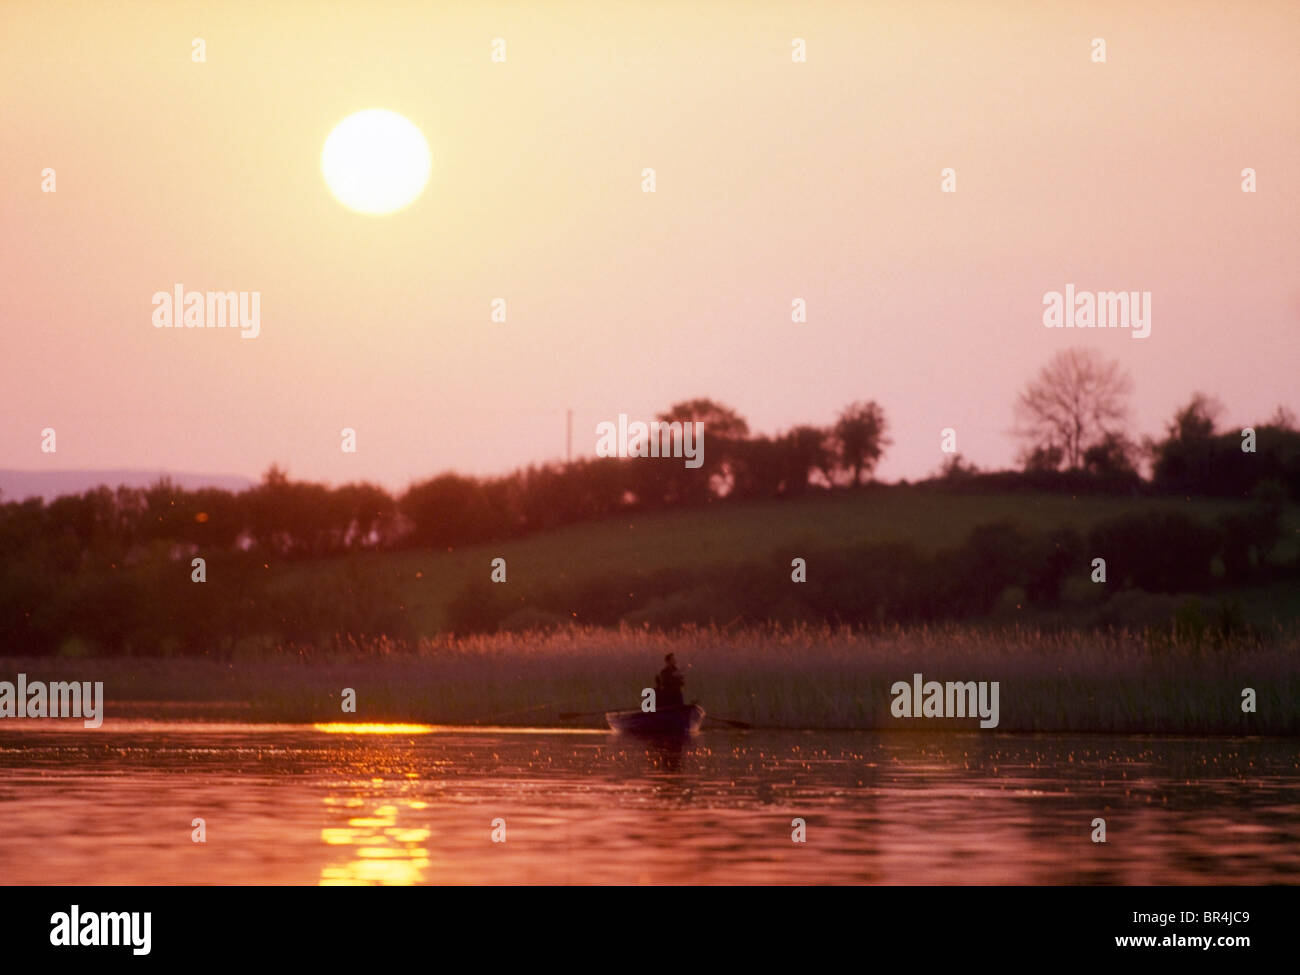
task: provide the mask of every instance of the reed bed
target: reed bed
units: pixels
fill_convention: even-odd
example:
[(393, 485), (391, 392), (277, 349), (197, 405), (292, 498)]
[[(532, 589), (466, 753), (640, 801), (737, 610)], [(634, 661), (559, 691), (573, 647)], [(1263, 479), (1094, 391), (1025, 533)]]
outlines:
[[(0, 660), (0, 680), (24, 671), (30, 680), (103, 680), (108, 715), (298, 722), (352, 721), (548, 727), (563, 724), (604, 726), (599, 715), (562, 723), (558, 713), (636, 707), (667, 652), (674, 652), (687, 674), (687, 698), (700, 700), (709, 712), (769, 729), (916, 729), (932, 732), (974, 729), (975, 719), (897, 719), (890, 714), (890, 686), (919, 672), (927, 680), (1000, 682), (1000, 732), (1065, 732), (1300, 735), (1300, 633), (1292, 626), (1230, 639), (1180, 638), (1172, 631), (1063, 631), (952, 625), (869, 630), (808, 626), (751, 629), (691, 628), (670, 632), (630, 627), (615, 629), (576, 627), (539, 632), (424, 639), (413, 645), (339, 638), (329, 647), (285, 647), (250, 659), (110, 659), (12, 658)], [(341, 712), (343, 688), (356, 690), (357, 712)], [(1242, 712), (1242, 689), (1256, 690), (1256, 712)]]

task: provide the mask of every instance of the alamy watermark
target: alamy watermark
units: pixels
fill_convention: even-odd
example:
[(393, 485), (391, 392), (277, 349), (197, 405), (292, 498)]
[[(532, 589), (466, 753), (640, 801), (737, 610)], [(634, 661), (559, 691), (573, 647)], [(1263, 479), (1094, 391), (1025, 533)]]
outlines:
[(1043, 323), (1045, 327), (1084, 328), (1132, 328), (1131, 336), (1136, 339), (1148, 337), (1151, 329), (1151, 292), (1092, 292), (1084, 291), (1076, 292), (1073, 283), (1067, 283), (1064, 294), (1052, 290), (1043, 295), (1044, 306)]
[(150, 954), (152, 912), (81, 912), (79, 905), (73, 904), (68, 912), (57, 912), (51, 915), (50, 944), (56, 946), (130, 946), (134, 955), (141, 956)]
[(703, 463), (704, 422), (700, 421), (670, 422), (654, 420), (647, 423), (638, 420), (629, 423), (627, 415), (619, 413), (617, 424), (612, 421), (602, 421), (595, 426), (597, 435), (596, 454), (600, 457), (666, 457), (685, 458), (685, 468), (698, 469)]
[(103, 682), (53, 682), (48, 684), (40, 681), (28, 682), (25, 674), (19, 673), (16, 682), (0, 681), (0, 718), (82, 718), (85, 728), (99, 728), (103, 720)]
[(999, 722), (999, 682), (980, 681), (954, 682), (923, 681), (922, 674), (915, 673), (911, 682), (897, 681), (891, 687), (891, 714), (897, 718), (923, 717), (928, 718), (961, 718), (980, 717), (980, 728), (996, 728)]
[(256, 338), (260, 333), (260, 292), (234, 291), (186, 292), (182, 284), (176, 283), (171, 292), (159, 291), (152, 296), (153, 311), (152, 322), (155, 328), (240, 328), (243, 338)]

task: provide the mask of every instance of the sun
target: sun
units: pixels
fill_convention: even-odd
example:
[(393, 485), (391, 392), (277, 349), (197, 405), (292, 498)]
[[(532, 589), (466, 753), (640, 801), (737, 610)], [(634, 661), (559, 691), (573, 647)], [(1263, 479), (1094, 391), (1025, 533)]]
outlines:
[(326, 139), (321, 156), (321, 167), (324, 180), (336, 198), (349, 209), (368, 215), (383, 215), (404, 208), (418, 197), (427, 183), (431, 170), (431, 154), (428, 144), (419, 128), (403, 116), (385, 109), (369, 109), (349, 116), (338, 123)]

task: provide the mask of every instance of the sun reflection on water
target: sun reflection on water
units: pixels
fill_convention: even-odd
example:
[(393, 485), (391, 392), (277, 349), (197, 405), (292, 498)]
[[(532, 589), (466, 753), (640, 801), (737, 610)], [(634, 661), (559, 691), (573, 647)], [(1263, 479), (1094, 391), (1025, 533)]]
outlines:
[(431, 863), (428, 845), (431, 832), (428, 828), (400, 824), (403, 815), (427, 809), (427, 803), (414, 800), (385, 801), (367, 810), (363, 800), (326, 797), (326, 807), (357, 809), (359, 814), (348, 817), (347, 826), (322, 828), (321, 839), (328, 848), (344, 848), (337, 851), (349, 857), (345, 863), (322, 864), (320, 885), (408, 885), (426, 882)]
[(436, 726), (423, 724), (330, 722), (331, 723), (314, 723), (314, 729), (325, 733), (340, 734), (428, 734), (437, 730)]
[(561, 728), (543, 727), (506, 727), (491, 725), (446, 725), (403, 723), (327, 722), (314, 724), (310, 727), (317, 731), (333, 734), (399, 735), (408, 734), (472, 734), (549, 735), (609, 736), (608, 729), (565, 727)]

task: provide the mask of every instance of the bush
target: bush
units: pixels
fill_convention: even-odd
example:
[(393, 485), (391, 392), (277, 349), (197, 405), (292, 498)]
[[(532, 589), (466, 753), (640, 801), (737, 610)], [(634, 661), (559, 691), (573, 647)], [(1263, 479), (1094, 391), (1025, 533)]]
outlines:
[(1108, 584), (1163, 593), (1204, 590), (1213, 585), (1212, 561), (1221, 548), (1221, 538), (1216, 530), (1189, 516), (1178, 512), (1163, 512), (1152, 514), (1131, 514), (1099, 524), (1089, 535), (1089, 556), (1105, 558)]

